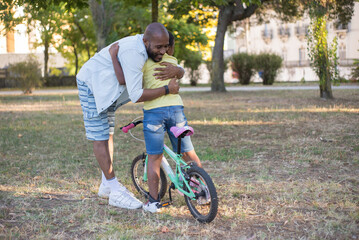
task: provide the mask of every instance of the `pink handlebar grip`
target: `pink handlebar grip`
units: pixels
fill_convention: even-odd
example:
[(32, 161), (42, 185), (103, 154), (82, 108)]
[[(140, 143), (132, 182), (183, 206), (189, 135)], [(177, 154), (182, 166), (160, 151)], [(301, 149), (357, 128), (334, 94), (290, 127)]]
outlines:
[(134, 123), (132, 123), (122, 128), (122, 130), (125, 134), (126, 133), (131, 129), (135, 127)]

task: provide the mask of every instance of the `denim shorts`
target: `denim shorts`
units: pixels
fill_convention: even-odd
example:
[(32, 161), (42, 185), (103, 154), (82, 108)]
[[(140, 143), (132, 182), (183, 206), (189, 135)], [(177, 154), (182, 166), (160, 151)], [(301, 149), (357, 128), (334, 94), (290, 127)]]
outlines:
[(116, 101), (106, 110), (98, 114), (96, 107), (95, 99), (93, 94), (86, 84), (86, 83), (77, 79), (77, 84), (79, 92), (79, 97), (81, 105), (83, 111), (84, 127), (85, 125), (86, 135), (87, 139), (91, 140), (96, 141), (108, 140), (110, 134), (114, 135), (115, 117), (115, 109)]
[[(143, 126), (143, 130), (145, 139), (147, 153), (151, 155), (163, 153), (164, 140), (164, 136), (165, 132), (167, 132), (173, 148), (173, 152), (177, 152), (178, 139), (174, 136), (170, 130), (171, 127), (174, 126), (180, 127), (187, 126), (187, 120), (184, 114), (183, 106), (170, 106), (166, 107), (155, 108), (148, 110), (143, 110), (144, 114)], [(190, 138), (191, 137), (187, 136), (182, 139), (181, 146), (181, 153), (186, 152), (193, 150), (193, 146)]]

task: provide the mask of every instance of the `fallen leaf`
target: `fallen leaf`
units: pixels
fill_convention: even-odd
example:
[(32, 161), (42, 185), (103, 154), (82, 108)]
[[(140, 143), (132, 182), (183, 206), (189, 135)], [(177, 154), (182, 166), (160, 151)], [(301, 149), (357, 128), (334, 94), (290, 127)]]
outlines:
[(38, 180), (42, 178), (41, 176), (36, 176), (32, 179), (34, 180)]
[(164, 233), (165, 233), (169, 232), (169, 228), (167, 226), (163, 226), (161, 229), (161, 232)]

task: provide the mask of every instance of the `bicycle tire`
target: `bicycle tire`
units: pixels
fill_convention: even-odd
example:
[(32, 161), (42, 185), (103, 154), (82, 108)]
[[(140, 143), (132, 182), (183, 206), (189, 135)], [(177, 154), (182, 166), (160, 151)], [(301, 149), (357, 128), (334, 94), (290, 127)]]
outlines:
[[(211, 178), (205, 170), (197, 166), (192, 165), (187, 171), (187, 175), (188, 173), (190, 179), (189, 183), (191, 190), (201, 196), (193, 200), (189, 197), (185, 195), (184, 197), (187, 205), (191, 213), (198, 222), (204, 223), (208, 223), (214, 220), (217, 214), (218, 208), (218, 201), (216, 189)], [(207, 202), (204, 205), (203, 202)], [(184, 188), (187, 189), (187, 187)]]
[[(149, 198), (149, 194), (148, 185), (147, 181), (143, 181), (144, 170), (145, 164), (146, 154), (142, 154), (138, 156), (132, 161), (131, 168), (131, 177), (136, 189), (139, 193), (147, 198)], [(162, 168), (160, 168), (159, 191), (159, 195), (161, 200), (163, 198), (167, 190), (167, 185), (168, 185), (166, 176)]]

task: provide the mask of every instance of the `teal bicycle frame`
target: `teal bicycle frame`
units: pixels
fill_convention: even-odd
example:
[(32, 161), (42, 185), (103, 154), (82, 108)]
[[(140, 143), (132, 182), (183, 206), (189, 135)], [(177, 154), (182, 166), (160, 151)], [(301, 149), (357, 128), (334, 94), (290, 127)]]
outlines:
[[(169, 148), (165, 145), (164, 146), (164, 152), (166, 152), (169, 156), (171, 158), (175, 161), (176, 165), (176, 172), (177, 174), (174, 173), (172, 169), (164, 155), (163, 156), (162, 160), (161, 165), (163, 169), (167, 174), (171, 181), (174, 185), (176, 189), (193, 200), (196, 196), (195, 195), (192, 191), (184, 191), (183, 186), (183, 182), (187, 188), (187, 189), (191, 189), (188, 183), (188, 181), (180, 181), (181, 178), (186, 179), (182, 171), (182, 167), (183, 168), (185, 169), (190, 167), (182, 158), (182, 154), (179, 154), (174, 152)], [(145, 164), (145, 168), (144, 173), (143, 180), (147, 182), (148, 179), (147, 174), (148, 155), (146, 155)]]

